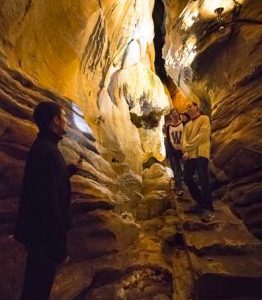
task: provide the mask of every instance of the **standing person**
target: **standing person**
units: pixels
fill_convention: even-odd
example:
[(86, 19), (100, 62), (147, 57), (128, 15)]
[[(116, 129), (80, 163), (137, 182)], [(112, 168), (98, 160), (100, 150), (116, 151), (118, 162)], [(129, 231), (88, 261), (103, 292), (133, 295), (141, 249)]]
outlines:
[(67, 130), (67, 123), (65, 112), (61, 106), (53, 102), (41, 102), (35, 109), (33, 114), (34, 120), (39, 129), (39, 133), (28, 154), (26, 164), (19, 207), (15, 232), (15, 238), (24, 245), (28, 253), (26, 265), (25, 275), (21, 300), (48, 300), (55, 275), (57, 264), (66, 260), (67, 256), (67, 232), (69, 229), (69, 217), (70, 195), (71, 194), (69, 177), (75, 173), (76, 167), (80, 167), (82, 164), (66, 166), (64, 159), (58, 149), (57, 145)]
[[(210, 124), (209, 117), (204, 115), (200, 114), (198, 104), (194, 102), (187, 104), (187, 111), (191, 119), (185, 126), (183, 142), (183, 150), (184, 154), (183, 157), (185, 161), (184, 166), (184, 180), (193, 199), (197, 202), (194, 208), (193, 208), (195, 212), (200, 212), (202, 221), (209, 222), (215, 217), (212, 213), (213, 209), (212, 202), (212, 196), (209, 182), (208, 165), (210, 154)], [(197, 170), (200, 188), (200, 190), (194, 180), (194, 175)]]
[(182, 141), (183, 129), (183, 125), (179, 117), (179, 113), (178, 113), (177, 109), (172, 109), (170, 113), (171, 118), (171, 122), (170, 123), (167, 127), (167, 136), (168, 142), (170, 146), (170, 152), (169, 157), (172, 170), (173, 170), (176, 188), (176, 193), (179, 197), (183, 195), (182, 180), (182, 155), (183, 157), (182, 148)]

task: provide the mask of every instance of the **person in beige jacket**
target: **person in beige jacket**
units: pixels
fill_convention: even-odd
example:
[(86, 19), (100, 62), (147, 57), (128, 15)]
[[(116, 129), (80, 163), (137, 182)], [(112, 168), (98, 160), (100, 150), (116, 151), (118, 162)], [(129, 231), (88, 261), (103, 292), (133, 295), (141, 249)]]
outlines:
[[(197, 102), (192, 102), (187, 105), (187, 112), (190, 116), (191, 120), (185, 125), (183, 139), (183, 144), (184, 174), (184, 181), (186, 184), (192, 197), (196, 201), (196, 205), (192, 208), (194, 212), (200, 212), (202, 221), (210, 222), (214, 217), (212, 213), (213, 209), (212, 201), (212, 197), (209, 180), (208, 167), (208, 163), (210, 156), (210, 121), (208, 116), (203, 115), (199, 112), (199, 108)], [(198, 175), (198, 180), (199, 188), (194, 179), (195, 171)]]

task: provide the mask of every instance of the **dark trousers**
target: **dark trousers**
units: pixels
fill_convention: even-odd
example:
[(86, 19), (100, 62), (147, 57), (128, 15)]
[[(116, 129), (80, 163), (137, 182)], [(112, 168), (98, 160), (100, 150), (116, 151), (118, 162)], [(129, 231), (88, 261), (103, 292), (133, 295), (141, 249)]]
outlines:
[(56, 264), (54, 260), (50, 256), (46, 248), (42, 246), (36, 246), (28, 248), (28, 254), (27, 258), (25, 274), (22, 294), (21, 296), (21, 300), (48, 300), (50, 294), (56, 271)]
[(181, 159), (176, 158), (173, 156), (171, 156), (170, 159), (170, 164), (174, 174), (175, 183), (176, 185), (176, 189), (181, 190), (182, 190), (182, 163)]
[[(189, 159), (185, 161), (184, 166), (184, 180), (187, 186), (192, 197), (197, 203), (200, 207), (206, 209), (213, 210), (212, 201), (212, 196), (209, 182), (208, 165), (208, 159), (203, 157), (199, 157), (197, 158)], [(194, 179), (195, 171), (198, 175), (198, 180), (199, 188)]]

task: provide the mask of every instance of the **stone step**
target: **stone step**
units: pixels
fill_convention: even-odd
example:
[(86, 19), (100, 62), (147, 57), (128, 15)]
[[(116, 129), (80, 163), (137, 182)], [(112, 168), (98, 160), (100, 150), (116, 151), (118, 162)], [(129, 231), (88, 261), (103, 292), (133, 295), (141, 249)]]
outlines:
[(181, 215), (186, 242), (189, 249), (199, 255), (209, 255), (207, 254), (216, 255), (241, 255), (258, 252), (256, 253), (262, 252), (262, 243), (249, 232), (241, 220), (231, 213), (230, 209), (226, 206), (219, 205), (216, 209), (215, 214), (215, 218), (212, 222), (208, 223), (201, 222), (200, 218), (195, 215)]
[(192, 263), (192, 267), (196, 276), (195, 285), (196, 297), (193, 299), (222, 300), (230, 299), (241, 300), (258, 300), (262, 299), (262, 242), (255, 238), (247, 229), (243, 222), (233, 214), (228, 206), (220, 202), (214, 202), (214, 209), (215, 218), (212, 222), (206, 223), (202, 222), (198, 215), (187, 213), (188, 208), (194, 203), (190, 198), (177, 198), (176, 203), (177, 211), (183, 227), (184, 239), (186, 243)]
[(185, 237), (188, 248), (192, 251), (201, 256), (204, 255), (241, 255), (253, 253), (262, 253), (262, 242), (257, 239), (243, 228), (241, 230), (239, 229), (224, 230), (220, 231), (215, 230), (210, 232), (203, 230), (188, 232), (185, 231)]
[(183, 225), (183, 229), (187, 231), (195, 231), (204, 230), (208, 231), (215, 230), (220, 231), (226, 229), (239, 229), (243, 228), (243, 224), (239, 222), (231, 222), (215, 219), (211, 222), (207, 223), (201, 221), (199, 217), (199, 216), (194, 215), (190, 216), (184, 216), (183, 219), (182, 223)]
[(258, 297), (256, 299), (262, 299), (262, 254), (257, 256), (253, 255), (240, 257), (236, 256), (219, 256), (199, 257), (191, 253), (192, 264), (196, 275), (196, 289), (197, 299), (206, 299), (211, 300), (219, 299), (219, 300), (232, 298), (239, 299), (246, 297), (246, 299), (253, 299), (252, 297)]

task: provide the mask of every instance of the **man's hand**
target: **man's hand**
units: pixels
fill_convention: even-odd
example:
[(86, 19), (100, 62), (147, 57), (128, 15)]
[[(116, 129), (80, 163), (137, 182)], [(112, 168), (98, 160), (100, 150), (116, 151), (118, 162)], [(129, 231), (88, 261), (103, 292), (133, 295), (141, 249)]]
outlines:
[(76, 164), (75, 165), (76, 168), (79, 169), (83, 168), (83, 157), (80, 155), (78, 159)]
[(80, 169), (83, 169), (83, 160), (82, 156), (79, 156), (78, 160), (72, 163), (71, 165), (74, 167), (75, 171), (75, 172)]
[(82, 162), (78, 162), (75, 164), (74, 165), (78, 171), (78, 169), (83, 169), (83, 163)]
[(67, 166), (68, 168), (69, 175), (70, 177), (74, 175), (74, 173), (75, 175), (77, 171), (83, 169), (82, 157), (80, 155), (79, 158), (76, 162), (74, 162)]

